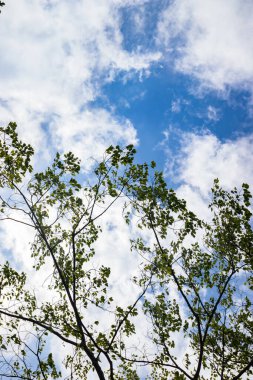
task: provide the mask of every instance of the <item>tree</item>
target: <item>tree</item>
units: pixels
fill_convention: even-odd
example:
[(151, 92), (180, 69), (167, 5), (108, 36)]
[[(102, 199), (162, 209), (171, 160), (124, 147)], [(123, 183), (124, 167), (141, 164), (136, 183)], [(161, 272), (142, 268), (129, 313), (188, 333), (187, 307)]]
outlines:
[[(92, 378), (116, 380), (161, 379), (248, 379), (253, 372), (252, 268), (253, 264), (253, 234), (251, 225), (250, 194), (248, 185), (243, 184), (241, 190), (224, 191), (215, 180), (210, 207), (211, 222), (203, 221), (187, 209), (186, 202), (178, 198), (173, 190), (168, 188), (162, 173), (156, 170), (155, 162), (140, 164), (134, 162), (135, 149), (131, 144), (124, 149), (117, 146), (108, 148), (102, 162), (96, 166), (93, 174), (84, 186), (79, 160), (70, 152), (62, 156), (57, 153), (53, 162), (45, 171), (35, 173), (31, 163), (34, 152), (32, 147), (19, 140), (14, 122), (1, 129), (0, 156), (1, 220), (21, 223), (34, 231), (34, 240), (31, 246), (31, 254), (34, 259), (34, 271), (40, 271), (50, 260), (52, 269), (46, 283), (49, 296), (43, 301), (37, 294), (35, 289), (29, 289), (29, 281), (26, 274), (12, 267), (8, 261), (0, 266), (0, 297), (1, 349), (0, 374), (3, 378), (36, 379), (85, 379)], [(98, 222), (118, 201), (120, 205), (124, 199), (123, 213), (127, 224), (136, 230), (131, 243), (131, 250), (142, 257), (139, 273), (133, 280), (140, 290), (134, 302), (124, 308), (111, 297), (110, 266), (92, 266), (96, 254), (95, 245), (101, 232)], [(136, 317), (142, 313), (149, 327), (147, 338), (140, 337), (136, 347), (129, 339), (139, 335)], [(53, 336), (66, 347), (62, 352), (62, 365), (55, 360), (55, 350), (49, 351), (48, 340)], [(140, 375), (139, 368), (147, 367), (147, 375)], [(90, 311), (95, 311), (99, 318), (94, 320)], [(108, 325), (105, 330), (102, 323), (108, 320)], [(179, 358), (177, 353), (181, 346), (182, 350)], [(60, 373), (64, 367), (67, 375)]]

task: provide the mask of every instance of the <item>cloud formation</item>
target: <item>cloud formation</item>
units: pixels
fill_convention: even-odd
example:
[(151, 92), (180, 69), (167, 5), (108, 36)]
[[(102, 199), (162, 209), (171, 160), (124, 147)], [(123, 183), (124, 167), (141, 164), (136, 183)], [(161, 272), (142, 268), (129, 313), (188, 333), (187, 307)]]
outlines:
[[(174, 180), (178, 187), (177, 192), (179, 196), (187, 200), (189, 207), (203, 217), (207, 217), (207, 213), (203, 214), (210, 199), (210, 190), (213, 184), (214, 179), (218, 178), (222, 186), (228, 190), (230, 190), (235, 187), (240, 188), (243, 183), (248, 183), (252, 191), (253, 187), (253, 135), (239, 137), (233, 140), (221, 141), (214, 134), (207, 132), (200, 134), (196, 134), (191, 132), (185, 133), (171, 130), (165, 133), (165, 138), (161, 145), (167, 153), (166, 175)], [(171, 142), (173, 143), (173, 132), (178, 140), (178, 154), (174, 156), (169, 147)]]
[(166, 10), (163, 11), (158, 24), (157, 35), (157, 40), (159, 44), (167, 49), (169, 58), (177, 70), (186, 74), (194, 76), (201, 81), (201, 85), (209, 87), (218, 90), (224, 90), (228, 86), (239, 86), (253, 90), (253, 41), (250, 37), (253, 33), (253, 25), (252, 21), (253, 5), (252, 1), (228, 0), (221, 1), (217, 0), (178, 0), (170, 3)]
[[(252, 1), (228, 0), (184, 0), (170, 1), (167, 9), (159, 9), (154, 16), (152, 7), (147, 8), (154, 0), (9, 0), (0, 21), (0, 122), (4, 124), (11, 120), (18, 121), (22, 138), (32, 143), (42, 154), (49, 155), (56, 150), (71, 150), (85, 161), (85, 169), (90, 168), (90, 156), (100, 159), (107, 145), (120, 143), (125, 144), (138, 142), (137, 129), (127, 118), (117, 114), (113, 107), (94, 106), (93, 102), (103, 94), (103, 86), (116, 80), (119, 73), (124, 75), (125, 82), (137, 75), (144, 78), (152, 74), (153, 65), (169, 61), (176, 71), (198, 79), (200, 86), (223, 91), (229, 86), (253, 91), (253, 43), (250, 37), (253, 32), (252, 16), (253, 6)], [(175, 146), (179, 148), (176, 156), (170, 152), (170, 132), (163, 144), (168, 156), (166, 169), (178, 185), (178, 194), (189, 202), (190, 207), (202, 216), (214, 178), (219, 177), (223, 186), (230, 188), (247, 182), (253, 185), (253, 135), (232, 140), (221, 141), (211, 133), (200, 134), (181, 132), (176, 137)], [(121, 207), (115, 207), (103, 220), (103, 235), (97, 246), (99, 263), (104, 261), (112, 267), (112, 283), (115, 287), (115, 297), (122, 302), (130, 302), (136, 291), (129, 279), (138, 268), (138, 257), (129, 254), (129, 239), (134, 234), (125, 225), (120, 217)], [(20, 226), (14, 226), (1, 226), (2, 247), (8, 246), (15, 266), (24, 268), (30, 274), (32, 260), (27, 260), (28, 242), (33, 237)], [(122, 12), (126, 9), (131, 10), (131, 43), (126, 44), (127, 37), (124, 33)], [(223, 112), (220, 108), (208, 105), (203, 116), (213, 122), (220, 120)], [(187, 101), (175, 95), (170, 110), (175, 116), (183, 111)], [(143, 334), (145, 329), (144, 321), (139, 321)], [(37, 284), (38, 278), (37, 274), (30, 279)], [(148, 90), (144, 89), (140, 93), (143, 98)], [(50, 268), (45, 268), (45, 276), (50, 272)], [(152, 44), (155, 36), (158, 45)], [(126, 108), (131, 106), (126, 102)]]
[[(90, 155), (96, 155), (97, 151), (101, 153), (100, 146), (103, 140), (103, 149), (111, 143), (117, 143), (123, 135), (123, 142), (136, 142), (136, 133), (132, 125), (126, 120), (117, 118), (110, 111), (92, 110), (93, 120), (91, 115), (87, 116), (90, 108), (89, 103), (98, 96), (104, 83), (111, 81), (120, 72), (141, 72), (149, 69), (151, 63), (159, 59), (160, 53), (129, 51), (124, 50), (121, 28), (120, 10), (128, 6), (137, 6), (143, 4), (142, 0), (133, 3), (126, 0), (99, 0), (95, 2), (91, 0), (73, 1), (45, 1), (10, 0), (1, 19), (0, 28), (1, 37), (0, 46), (1, 57), (0, 64), (0, 112), (2, 124), (14, 119), (20, 124), (22, 135), (34, 144), (45, 150), (47, 137), (40, 125), (47, 124), (47, 132), (57, 136), (58, 149), (73, 143), (77, 134), (87, 136), (80, 141), (84, 151), (90, 150)], [(101, 124), (106, 132), (101, 140)], [(89, 144), (92, 138), (94, 144)]]

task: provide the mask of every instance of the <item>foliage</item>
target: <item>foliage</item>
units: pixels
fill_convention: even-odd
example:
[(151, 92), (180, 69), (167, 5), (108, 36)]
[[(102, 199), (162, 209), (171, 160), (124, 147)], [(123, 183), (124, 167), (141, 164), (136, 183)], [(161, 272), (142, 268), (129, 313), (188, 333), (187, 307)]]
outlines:
[[(0, 1), (0, 7), (2, 7), (6, 4), (4, 2)], [(1, 14), (1, 9), (0, 12)]]
[[(0, 375), (4, 378), (37, 379), (87, 379), (94, 372), (95, 378), (115, 380), (137, 380), (141, 378), (140, 368), (147, 367), (146, 379), (223, 379), (249, 378), (252, 373), (253, 341), (252, 298), (253, 234), (251, 225), (250, 196), (248, 185), (243, 184), (241, 190), (234, 189), (230, 192), (223, 190), (215, 180), (210, 207), (210, 222), (200, 220), (196, 215), (187, 209), (186, 202), (178, 198), (173, 190), (168, 188), (162, 173), (156, 170), (155, 162), (140, 164), (134, 162), (135, 149), (131, 144), (122, 150), (119, 146), (108, 148), (103, 160), (95, 169), (90, 181), (84, 184), (79, 160), (71, 153), (57, 154), (52, 164), (44, 172), (35, 173), (32, 166), (33, 148), (19, 140), (14, 122), (0, 129), (0, 157), (1, 219), (21, 223), (34, 231), (34, 240), (31, 246), (31, 254), (34, 260), (34, 273), (43, 271), (51, 261), (51, 271), (45, 284), (48, 296), (43, 300), (37, 291), (29, 287), (29, 277), (6, 262), (0, 266), (0, 306), (1, 340)], [(102, 230), (98, 223), (116, 202), (121, 206), (124, 199), (123, 215), (135, 238), (131, 240), (132, 253), (142, 257), (139, 273), (133, 280), (140, 289), (134, 302), (125, 307), (112, 297), (109, 266), (95, 265), (96, 245)], [(147, 339), (139, 335), (137, 318), (140, 314), (149, 327)], [(62, 364), (55, 359), (60, 343), (67, 348), (62, 350)], [(49, 345), (50, 337), (57, 339), (56, 349)], [(94, 309), (98, 319), (93, 320)]]

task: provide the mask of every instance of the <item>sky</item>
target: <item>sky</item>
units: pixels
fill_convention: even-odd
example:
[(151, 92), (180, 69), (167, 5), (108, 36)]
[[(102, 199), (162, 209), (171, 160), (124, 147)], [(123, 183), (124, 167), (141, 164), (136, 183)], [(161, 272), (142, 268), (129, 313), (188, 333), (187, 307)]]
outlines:
[[(92, 157), (99, 160), (108, 146), (112, 144), (126, 145), (132, 143), (136, 145), (138, 162), (156, 160), (159, 169), (164, 171), (168, 184), (176, 189), (179, 195), (185, 198), (191, 208), (202, 216), (209, 197), (213, 180), (218, 177), (225, 188), (241, 185), (244, 181), (253, 186), (253, 2), (248, 0), (72, 0), (5, 0), (6, 4), (0, 16), (0, 124), (5, 125), (10, 121), (16, 121), (22, 138), (36, 148), (35, 167), (46, 166), (56, 151), (72, 151), (82, 159), (83, 171), (88, 172), (92, 165)], [(18, 240), (12, 230), (2, 227), (2, 237), (16, 254), (13, 259), (27, 269), (30, 262), (25, 259), (24, 246), (28, 237), (21, 231), (22, 239)], [(124, 249), (122, 255), (109, 257), (115, 268), (115, 281), (124, 271)], [(122, 236), (128, 237), (125, 229), (116, 216), (117, 236), (113, 238), (113, 244), (122, 241)], [(101, 250), (104, 254), (112, 242), (109, 235)], [(130, 272), (135, 268), (135, 260), (129, 261)]]
[(252, 182), (253, 56), (253, 42), (250, 37), (253, 31), (252, 13), (253, 1), (227, 0), (190, 0), (186, 1), (152, 0), (72, 0), (7, 0), (0, 19), (0, 121), (3, 126), (11, 120), (17, 121), (21, 136), (34, 145), (40, 162), (47, 162), (56, 151), (72, 150), (82, 159), (84, 170), (89, 170), (92, 156), (99, 160), (109, 144), (136, 144), (138, 151), (137, 159), (141, 162), (155, 160), (161, 170), (165, 171), (169, 183), (174, 187), (189, 186), (199, 192), (210, 187), (214, 178), (218, 176), (227, 186), (239, 185), (244, 181)]

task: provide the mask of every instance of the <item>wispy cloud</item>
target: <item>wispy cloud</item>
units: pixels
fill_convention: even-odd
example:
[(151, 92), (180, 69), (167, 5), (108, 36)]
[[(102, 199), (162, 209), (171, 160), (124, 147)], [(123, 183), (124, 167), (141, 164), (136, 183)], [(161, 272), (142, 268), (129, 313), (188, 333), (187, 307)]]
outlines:
[(178, 100), (172, 101), (171, 106), (171, 111), (174, 113), (179, 113), (181, 110), (181, 104), (180, 99), (176, 99)]
[(210, 105), (207, 108), (207, 118), (211, 121), (218, 121), (220, 118), (219, 110), (215, 107)]

